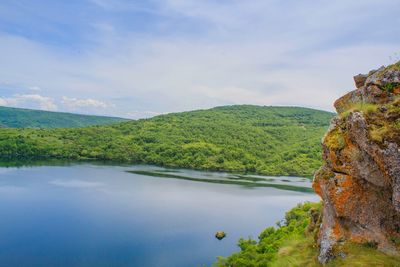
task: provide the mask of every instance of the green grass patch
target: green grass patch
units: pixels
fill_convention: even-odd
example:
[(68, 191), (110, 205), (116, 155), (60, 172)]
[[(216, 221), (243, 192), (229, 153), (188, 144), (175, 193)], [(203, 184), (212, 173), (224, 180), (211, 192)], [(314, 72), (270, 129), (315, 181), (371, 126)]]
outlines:
[(356, 103), (352, 103), (348, 108), (348, 109), (340, 114), (339, 115), (342, 119), (345, 118), (347, 118), (349, 114), (355, 111), (358, 111), (363, 113), (367, 115), (373, 113), (377, 112), (379, 105), (375, 104), (360, 102)]
[(385, 137), (388, 136), (389, 132), (390, 132), (390, 128), (386, 125), (379, 126), (373, 125), (369, 131), (369, 135), (371, 140), (376, 141), (374, 142), (382, 143)]

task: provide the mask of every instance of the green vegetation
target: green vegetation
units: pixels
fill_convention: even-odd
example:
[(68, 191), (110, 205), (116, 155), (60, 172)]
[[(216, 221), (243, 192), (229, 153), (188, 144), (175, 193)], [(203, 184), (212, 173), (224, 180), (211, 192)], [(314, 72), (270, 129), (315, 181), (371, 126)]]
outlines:
[(306, 229), (310, 222), (310, 216), (309, 214), (311, 210), (320, 210), (321, 206), (320, 204), (312, 203), (305, 203), (304, 205), (299, 205), (286, 213), (284, 224), (277, 227), (278, 228), (271, 227), (267, 228), (260, 234), (258, 242), (251, 239), (240, 239), (238, 245), (242, 251), (233, 254), (227, 258), (219, 257), (216, 266), (223, 267), (239, 266), (242, 267), (260, 267), (269, 266), (277, 259), (278, 253), (288, 240), (297, 240), (304, 238)]
[(304, 108), (290, 107), (266, 107), (243, 105), (245, 106), (229, 106), (210, 109), (164, 115), (142, 120), (126, 122), (112, 125), (73, 129), (0, 129), (0, 158), (4, 160), (9, 159), (64, 159), (85, 160), (90, 159), (134, 163), (145, 163), (173, 167), (258, 173), (269, 175), (286, 175), (310, 177), (321, 164), (320, 141), (334, 114), (327, 112)]
[(372, 124), (369, 131), (369, 135), (370, 139), (376, 142), (382, 143), (384, 139), (385, 136), (387, 136), (390, 130), (388, 126), (386, 125), (379, 126), (373, 125)]
[(392, 93), (396, 87), (399, 87), (400, 85), (399, 83), (388, 83), (382, 86), (382, 90), (384, 90), (384, 91)]
[[(261, 233), (258, 241), (241, 239), (238, 244), (241, 250), (225, 258), (220, 257), (214, 265), (220, 267), (317, 267), (321, 266), (317, 260), (318, 251), (315, 238), (319, 225), (321, 205), (314, 203), (305, 203), (294, 208), (286, 214), (284, 223), (276, 228), (272, 227), (268, 228)], [(400, 257), (390, 256), (384, 254), (378, 251), (369, 244), (357, 244), (346, 242), (346, 245), (336, 248), (344, 257), (338, 257), (326, 265), (328, 267), (342, 267), (353, 266), (357, 267), (372, 266), (394, 267), (399, 266)]]
[(112, 117), (96, 116), (83, 115), (67, 113), (53, 112), (37, 110), (4, 107), (0, 106), (0, 127), (11, 128), (61, 128), (84, 127), (96, 125), (106, 125), (129, 120), (125, 119)]
[(353, 103), (343, 112), (339, 114), (341, 118), (347, 118), (349, 114), (355, 111), (359, 111), (365, 114), (375, 113), (378, 109), (379, 107), (380, 106), (376, 104), (361, 102), (357, 102), (359, 103)]
[[(398, 142), (400, 139), (400, 119), (397, 117), (400, 112), (400, 96), (395, 96), (392, 102), (385, 104), (377, 104), (358, 102), (360, 103), (352, 103), (347, 110), (339, 114), (342, 121), (355, 111), (362, 112), (369, 125), (369, 135), (370, 139), (378, 143), (384, 143), (384, 141)], [(340, 130), (336, 130), (326, 134), (325, 143), (332, 149), (341, 149), (344, 143), (344, 137)]]
[[(347, 243), (347, 244), (339, 248), (344, 258), (338, 257), (324, 266), (329, 267), (349, 267), (347, 266), (356, 267), (374, 266), (387, 267), (399, 267), (400, 257), (390, 256), (378, 251), (374, 247), (369, 244), (361, 244)], [(288, 240), (280, 249), (277, 254), (277, 258), (271, 264), (265, 266), (278, 267), (322, 267), (317, 261), (318, 252), (315, 246), (315, 240), (310, 236), (302, 236), (304, 237), (295, 238)]]

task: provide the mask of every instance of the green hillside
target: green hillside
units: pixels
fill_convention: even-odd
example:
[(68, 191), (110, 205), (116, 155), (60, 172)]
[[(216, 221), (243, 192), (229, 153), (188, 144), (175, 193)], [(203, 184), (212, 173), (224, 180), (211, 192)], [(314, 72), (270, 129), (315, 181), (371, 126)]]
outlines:
[[(216, 267), (229, 267), (233, 266), (248, 267), (263, 267), (267, 266), (276, 267), (321, 267), (322, 265), (318, 263), (317, 258), (319, 251), (316, 242), (317, 236), (321, 221), (321, 203), (304, 203), (287, 212), (283, 221), (277, 223), (277, 227), (269, 227), (260, 234), (257, 240), (251, 239), (240, 239), (238, 243), (240, 251), (227, 257), (219, 257), (218, 261), (212, 266)], [(336, 250), (341, 252), (342, 257), (338, 257), (324, 266), (329, 267), (363, 267), (368, 266), (399, 267), (400, 256), (390, 256), (378, 251), (372, 243), (357, 244), (348, 242), (337, 246)]]
[(69, 113), (53, 112), (37, 110), (14, 108), (0, 106), (0, 127), (13, 128), (67, 128), (84, 127), (96, 125), (106, 125), (118, 122), (127, 121), (126, 119), (111, 117), (97, 116), (74, 114)]
[(293, 175), (310, 177), (321, 164), (320, 141), (334, 113), (298, 107), (267, 107), (243, 105), (219, 107), (211, 109), (162, 115), (153, 118), (127, 122), (106, 126), (101, 126), (73, 129), (0, 129), (0, 158), (5, 159), (43, 159), (54, 158), (88, 160), (92, 159), (136, 163), (144, 163), (175, 167), (215, 170), (250, 172), (271, 175)]

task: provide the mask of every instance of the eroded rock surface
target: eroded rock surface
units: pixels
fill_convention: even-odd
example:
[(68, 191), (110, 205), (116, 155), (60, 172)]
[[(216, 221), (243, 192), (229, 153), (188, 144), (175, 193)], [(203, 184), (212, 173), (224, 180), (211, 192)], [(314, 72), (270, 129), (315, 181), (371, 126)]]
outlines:
[(393, 65), (376, 70), (364, 75), (358, 75), (354, 77), (357, 89), (338, 99), (335, 104), (338, 114), (332, 121), (331, 126), (323, 140), (323, 150), (324, 164), (315, 175), (313, 186), (316, 192), (322, 197), (324, 204), (322, 221), (318, 239), (320, 250), (319, 261), (324, 264), (339, 254), (341, 245), (345, 242), (353, 242), (369, 244), (388, 254), (400, 254), (400, 62)]

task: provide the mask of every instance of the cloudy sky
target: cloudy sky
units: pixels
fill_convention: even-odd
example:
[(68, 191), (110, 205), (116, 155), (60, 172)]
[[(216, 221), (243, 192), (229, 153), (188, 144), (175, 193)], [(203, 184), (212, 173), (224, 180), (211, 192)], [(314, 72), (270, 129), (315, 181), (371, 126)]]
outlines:
[(332, 102), (342, 94), (354, 88), (352, 76), (400, 59), (400, 0), (394, 0), (239, 0), (4, 0), (0, 0), (0, 105), (138, 118), (164, 113), (233, 104), (279, 105), (304, 106), (332, 111)]

